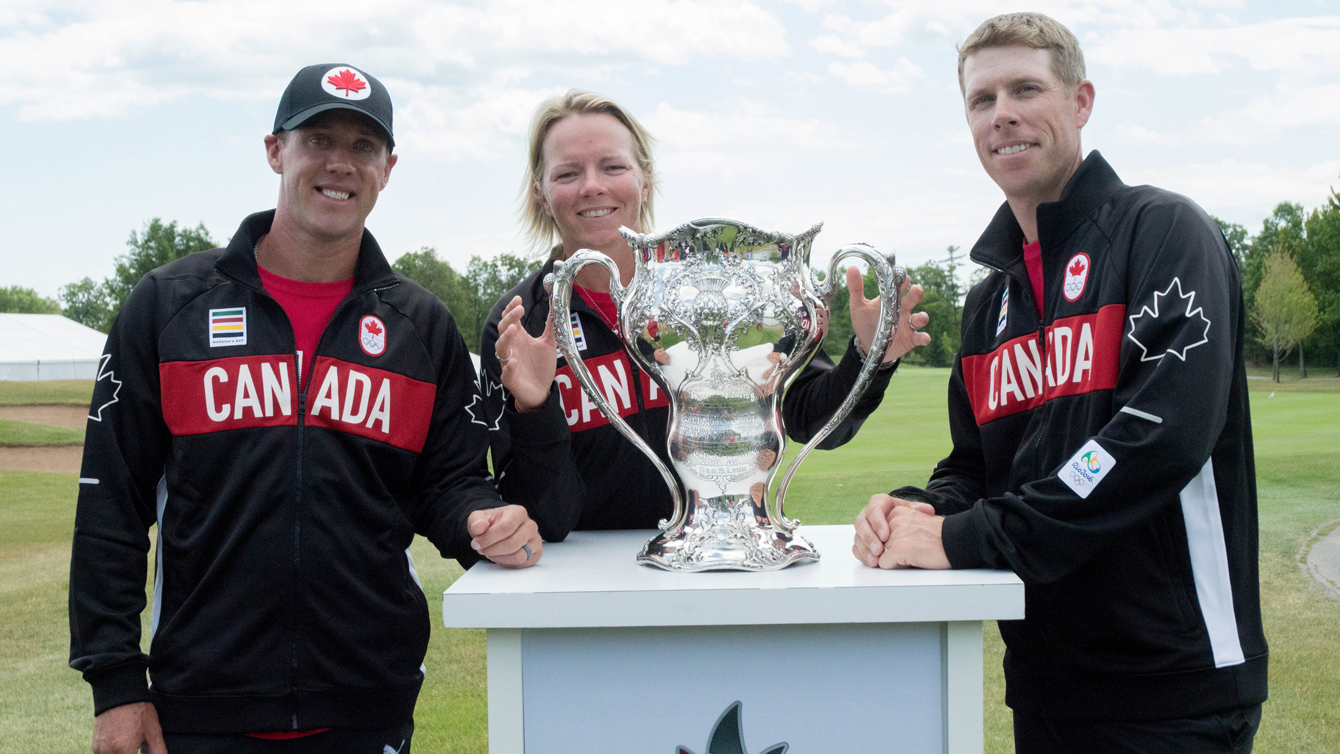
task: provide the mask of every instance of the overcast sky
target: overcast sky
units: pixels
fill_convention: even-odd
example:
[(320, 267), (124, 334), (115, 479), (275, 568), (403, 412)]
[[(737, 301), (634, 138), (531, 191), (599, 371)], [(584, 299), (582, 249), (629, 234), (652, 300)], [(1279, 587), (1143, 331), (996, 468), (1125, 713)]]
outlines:
[[(0, 121), (8, 154), (0, 187), (0, 285), (24, 285), (51, 297), (68, 281), (107, 276), (128, 235), (152, 217), (205, 227), (223, 243), (247, 213), (273, 207), (279, 182), (265, 162), (262, 142), (285, 84), (302, 65), (321, 62), (351, 63), (382, 79), (394, 98), (398, 164), (368, 223), (390, 258), (429, 245), (461, 269), (470, 256), (527, 251), (516, 218), (527, 122), (539, 100), (574, 86), (599, 91), (627, 105), (658, 139), (655, 157), (664, 182), (657, 203), (658, 230), (706, 215), (729, 217), (789, 233), (825, 222), (815, 247), (816, 262), (847, 242), (868, 241), (910, 267), (943, 255), (946, 245), (970, 247), (1002, 199), (973, 153), (957, 86), (955, 46), (987, 16), (1023, 8), (974, 0), (802, 0), (742, 3), (735, 0), (355, 1), (4, 0), (0, 7)], [(1317, 207), (1340, 185), (1340, 14), (1334, 1), (1045, 0), (1032, 6), (1067, 24), (1081, 40), (1098, 97), (1083, 138), (1085, 149), (1099, 149), (1128, 184), (1151, 183), (1187, 194), (1213, 214), (1256, 230), (1278, 201)]]

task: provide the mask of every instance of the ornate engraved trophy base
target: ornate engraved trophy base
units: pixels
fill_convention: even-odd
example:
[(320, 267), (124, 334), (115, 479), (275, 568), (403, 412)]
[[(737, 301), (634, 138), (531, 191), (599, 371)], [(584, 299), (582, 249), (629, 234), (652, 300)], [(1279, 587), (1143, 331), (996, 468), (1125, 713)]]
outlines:
[(647, 543), (637, 557), (639, 563), (674, 571), (694, 572), (716, 570), (772, 571), (798, 563), (817, 561), (820, 555), (811, 543), (799, 535), (786, 532), (772, 522), (761, 504), (748, 494), (727, 495), (696, 501), (685, 525), (677, 531), (663, 532)]

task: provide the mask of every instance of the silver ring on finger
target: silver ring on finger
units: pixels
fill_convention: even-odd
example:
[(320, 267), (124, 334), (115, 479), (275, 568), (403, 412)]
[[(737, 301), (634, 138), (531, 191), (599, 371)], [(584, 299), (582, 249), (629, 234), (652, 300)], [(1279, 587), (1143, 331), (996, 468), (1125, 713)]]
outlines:
[(529, 561), (533, 555), (531, 548), (527, 545), (523, 544), (522, 547), (524, 551), (526, 556), (525, 560)]

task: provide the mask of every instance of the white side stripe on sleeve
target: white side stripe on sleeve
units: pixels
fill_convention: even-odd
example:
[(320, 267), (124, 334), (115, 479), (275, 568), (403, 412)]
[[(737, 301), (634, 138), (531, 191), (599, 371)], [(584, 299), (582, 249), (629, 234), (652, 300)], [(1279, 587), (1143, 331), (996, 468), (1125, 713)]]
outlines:
[(1200, 472), (1179, 494), (1188, 538), (1189, 551), (1197, 595), (1211, 645), (1216, 667), (1224, 667), (1245, 663), (1237, 628), (1225, 541), (1211, 459), (1207, 460)]
[(1152, 422), (1160, 425), (1164, 421), (1161, 417), (1126, 406), (1121, 408), (1120, 412), (1129, 414)]
[(150, 648), (157, 630), (161, 614), (164, 571), (163, 566), (163, 537), (162, 530), (165, 510), (168, 498), (168, 494), (166, 482), (166, 471), (157, 485), (157, 533), (155, 551), (155, 577), (151, 617)]

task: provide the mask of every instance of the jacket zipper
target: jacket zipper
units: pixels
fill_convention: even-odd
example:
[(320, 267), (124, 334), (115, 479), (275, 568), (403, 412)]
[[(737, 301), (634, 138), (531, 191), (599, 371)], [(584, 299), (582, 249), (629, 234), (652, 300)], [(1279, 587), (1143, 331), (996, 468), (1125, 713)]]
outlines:
[[(1040, 385), (1040, 390), (1044, 398), (1041, 409), (1049, 412), (1049, 402), (1046, 398), (1047, 382), (1046, 374), (1049, 370), (1050, 357), (1048, 353), (1047, 341), (1045, 335), (1045, 312), (1038, 304), (1031, 291), (1031, 281), (1021, 281), (1009, 272), (988, 263), (981, 263), (986, 267), (1006, 275), (1008, 279), (1021, 283), (1021, 287), (1028, 302), (1032, 307), (1032, 311), (1039, 312), (1039, 324), (1035, 334), (1041, 347), (1042, 365), (1044, 377)], [(1034, 465), (1033, 474), (1036, 479), (1037, 471), (1037, 461), (1043, 432), (1039, 431), (1035, 433), (1034, 445), (1032, 451), (1032, 456)]]

